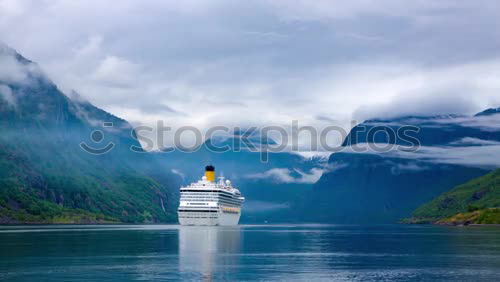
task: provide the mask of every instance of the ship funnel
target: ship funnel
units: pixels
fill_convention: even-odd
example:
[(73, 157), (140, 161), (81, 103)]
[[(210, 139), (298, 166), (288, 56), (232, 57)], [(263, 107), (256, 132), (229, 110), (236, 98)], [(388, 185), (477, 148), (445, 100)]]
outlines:
[(205, 167), (205, 176), (207, 180), (207, 181), (214, 182), (215, 180), (215, 170), (214, 166), (210, 165), (209, 165)]

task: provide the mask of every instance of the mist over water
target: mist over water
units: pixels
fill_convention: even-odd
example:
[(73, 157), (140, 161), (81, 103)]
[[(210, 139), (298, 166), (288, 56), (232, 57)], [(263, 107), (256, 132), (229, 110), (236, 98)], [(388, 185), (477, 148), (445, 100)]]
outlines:
[(196, 227), (169, 225), (125, 225), (91, 226), (0, 226), (0, 280), (15, 281), (65, 281), (194, 280), (214, 281), (219, 280), (375, 280), (397, 279), (418, 281), (434, 279), (454, 281), (461, 280), (494, 280), (500, 275), (500, 230), (496, 227), (479, 227), (453, 228), (434, 226), (377, 225), (247, 225), (232, 227)]

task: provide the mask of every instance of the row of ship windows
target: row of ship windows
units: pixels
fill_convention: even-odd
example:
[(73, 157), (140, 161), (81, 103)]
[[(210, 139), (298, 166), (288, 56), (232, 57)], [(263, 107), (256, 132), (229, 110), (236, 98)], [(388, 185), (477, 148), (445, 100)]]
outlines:
[[(179, 217), (191, 216), (204, 215), (216, 213), (219, 212), (216, 210), (181, 210), (183, 211), (179, 211), (187, 214), (179, 215)], [(238, 211), (224, 210), (223, 213), (228, 213), (237, 214), (240, 212)]]
[(201, 204), (191, 203), (187, 203), (187, 205), (183, 205), (178, 208), (187, 208), (191, 210), (194, 209), (198, 209), (202, 208), (207, 209), (217, 209), (220, 207), (225, 208), (223, 207), (228, 207), (241, 208), (241, 206), (239, 205), (226, 204), (219, 206), (208, 206)]
[(202, 218), (207, 219), (217, 219), (217, 216), (213, 217), (209, 217), (197, 216), (192, 216), (194, 217), (188, 216), (181, 216), (178, 218), (187, 218), (198, 219)]
[(237, 195), (229, 195), (225, 194), (209, 193), (181, 193), (181, 196), (203, 196), (220, 197), (235, 198), (240, 197)]
[(213, 199), (215, 200), (220, 199), (233, 200), (237, 200), (239, 201), (241, 199), (234, 197), (221, 197), (206, 195), (181, 195), (181, 199)]
[[(193, 206), (205, 206), (209, 205), (209, 203), (203, 202), (204, 203), (194, 202), (190, 202), (186, 203), (186, 205)], [(240, 204), (231, 202), (220, 202), (226, 205), (234, 206), (238, 207), (242, 206)]]
[(202, 198), (219, 199), (238, 199), (239, 201), (239, 198), (235, 197), (230, 197), (222, 195), (181, 195), (181, 198)]
[(181, 198), (180, 201), (197, 202), (212, 202), (227, 203), (232, 204), (241, 205), (241, 202), (239, 201), (234, 200), (218, 199), (219, 200), (213, 199), (195, 198), (190, 199), (188, 198)]
[(239, 203), (231, 202), (221, 201), (221, 203), (228, 205), (239, 207), (242, 205)]
[(228, 201), (241, 203), (242, 201), (238, 199), (219, 198), (215, 198), (199, 197), (182, 197), (181, 196), (180, 201), (204, 201), (211, 202), (224, 201)]
[[(217, 210), (220, 208), (216, 207), (200, 206), (195, 205), (193, 206), (184, 206), (180, 208), (183, 208), (188, 209), (193, 211), (203, 209), (210, 209)], [(231, 208), (240, 208), (240, 206), (234, 205), (224, 205), (224, 207)]]
[(234, 211), (224, 211), (222, 212), (227, 213), (237, 214), (240, 212)]
[(226, 193), (205, 193), (187, 192), (181, 192), (181, 196), (217, 196), (233, 198), (234, 197), (238, 197), (241, 195)]
[[(180, 192), (184, 194), (223, 194), (231, 196), (234, 194), (229, 192), (223, 191), (212, 191), (188, 190), (181, 190)], [(236, 192), (235, 194), (237, 194)]]
[(184, 199), (189, 199), (206, 200), (217, 200), (220, 198), (216, 197), (203, 197), (197, 196), (199, 197), (193, 196), (183, 196), (182, 195), (181, 200)]
[(201, 209), (185, 209), (181, 211), (178, 212), (185, 213), (191, 213), (189, 214), (196, 213), (217, 213), (220, 211), (218, 210)]
[[(220, 209), (217, 207), (199, 206), (183, 206), (182, 209), (186, 209), (191, 211), (204, 210), (212, 210), (217, 211)], [(241, 206), (231, 205), (225, 205), (221, 208), (241, 208)]]
[[(210, 204), (206, 203), (197, 203), (189, 202), (185, 204), (188, 206), (206, 206)], [(242, 206), (238, 203), (228, 202), (221, 202), (221, 204), (224, 204), (226, 206), (241, 207)]]

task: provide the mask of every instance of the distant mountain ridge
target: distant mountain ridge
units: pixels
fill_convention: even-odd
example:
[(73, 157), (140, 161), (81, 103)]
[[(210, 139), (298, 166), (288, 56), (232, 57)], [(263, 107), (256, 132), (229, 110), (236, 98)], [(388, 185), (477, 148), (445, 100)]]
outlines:
[(490, 108), (481, 112), (476, 114), (475, 116), (487, 116), (491, 115), (498, 114), (500, 113), (500, 107), (496, 108)]
[[(453, 160), (440, 163), (438, 154), (434, 159), (429, 159), (429, 155), (420, 158), (419, 152), (401, 154), (377, 152), (354, 152), (348, 151), (331, 154), (328, 164), (333, 168), (330, 172), (325, 172), (314, 187), (306, 207), (310, 210), (309, 221), (348, 223), (395, 223), (404, 217), (408, 217), (415, 208), (429, 200), (461, 183), (484, 174), (491, 168), (472, 166), (467, 164), (466, 159), (453, 165)], [(470, 117), (461, 115), (417, 116), (409, 116), (390, 119), (372, 119), (354, 127), (343, 143), (344, 147), (360, 144), (407, 144), (394, 135), (388, 134), (371, 135), (367, 133), (372, 129), (382, 132), (397, 132), (401, 127), (409, 125), (419, 127), (418, 132), (411, 132), (413, 138), (417, 138), (426, 153), (432, 153), (433, 148), (465, 151), (466, 142), (476, 141), (476, 148), (482, 146), (497, 146), (500, 139), (500, 129), (498, 123), (481, 125), (483, 114)], [(498, 117), (495, 111), (487, 110), (488, 115)]]
[[(483, 116), (490, 116), (497, 113), (490, 109), (470, 117), (463, 115), (455, 115), (415, 116), (405, 116), (392, 119), (374, 119), (368, 120), (354, 127), (341, 145), (345, 147), (362, 143), (382, 143), (408, 145), (407, 141), (401, 139), (397, 134), (399, 129), (406, 127), (417, 126), (419, 130), (419, 133), (409, 132), (408, 134), (413, 137), (418, 138), (420, 145), (427, 146), (445, 145), (463, 138), (472, 137), (484, 140), (500, 140), (500, 130), (494, 131), (487, 131), (471, 124), (464, 124), (463, 119), (467, 119), (472, 121)], [(385, 132), (388, 134), (380, 134), (380, 132)]]

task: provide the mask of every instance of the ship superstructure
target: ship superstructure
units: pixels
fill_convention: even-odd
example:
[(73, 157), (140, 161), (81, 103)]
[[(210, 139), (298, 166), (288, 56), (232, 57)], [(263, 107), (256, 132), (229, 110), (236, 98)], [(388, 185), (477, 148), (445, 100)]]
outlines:
[(233, 186), (229, 180), (224, 180), (224, 177), (219, 177), (219, 181), (215, 182), (215, 168), (211, 165), (205, 167), (205, 174), (202, 179), (187, 186), (180, 188), (180, 204), (178, 210), (178, 217), (180, 225), (237, 225), (241, 214), (241, 207), (244, 200), (239, 190)]

